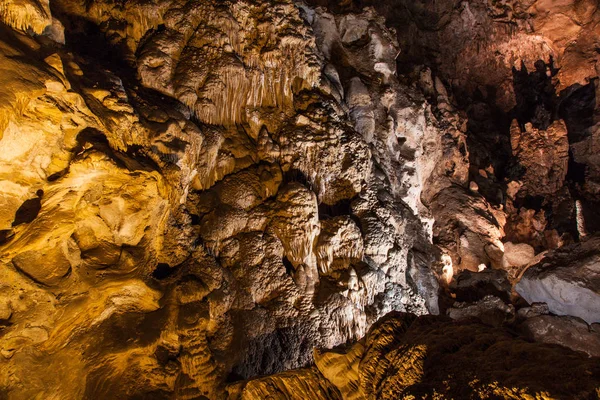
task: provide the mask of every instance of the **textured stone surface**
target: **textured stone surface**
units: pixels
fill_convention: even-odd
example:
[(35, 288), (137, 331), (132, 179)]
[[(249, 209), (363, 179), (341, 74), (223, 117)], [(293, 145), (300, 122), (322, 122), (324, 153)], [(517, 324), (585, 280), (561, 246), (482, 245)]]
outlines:
[(594, 237), (579, 245), (572, 245), (557, 250), (545, 258), (539, 263), (529, 268), (514, 288), (527, 302), (546, 302), (551, 312), (560, 315), (571, 315), (581, 318), (589, 323), (596, 323), (600, 321), (600, 267), (598, 250), (600, 242), (600, 238)]
[[(28, 26), (40, 34), (33, 2), (10, 2), (22, 19), (0, 13), (16, 30), (2, 27), (0, 63), (3, 73), (0, 155), (2, 313), (1, 362), (0, 390), (16, 398), (47, 397), (59, 398), (161, 396), (222, 398), (226, 380), (240, 380), (310, 364), (314, 347), (331, 347), (360, 338), (379, 317), (392, 310), (437, 313), (437, 282), (431, 269), (430, 215), (418, 198), (440, 154), (440, 128), (422, 94), (400, 82), (394, 74), (397, 43), (383, 23), (372, 11), (337, 17), (289, 2), (198, 3), (193, 1), (123, 3), (55, 1), (52, 9), (64, 25), (66, 46), (61, 47), (55, 34), (28, 37)], [(61, 372), (45, 377), (27, 365), (64, 365), (66, 359), (77, 371), (68, 385)], [(332, 32), (318, 29), (328, 18), (341, 19)], [(361, 121), (371, 114), (380, 128), (367, 130)], [(407, 137), (402, 154), (398, 153), (400, 136)], [(334, 46), (345, 55), (332, 55), (326, 46)], [(48, 7), (37, 10), (52, 21)], [(33, 200), (36, 210), (23, 214)], [(328, 393), (328, 385), (314, 393)]]
[(449, 287), (456, 300), (462, 302), (471, 302), (479, 300), (483, 298), (487, 295), (493, 295), (502, 299), (508, 303), (511, 290), (511, 285), (508, 280), (506, 272), (502, 270), (490, 269), (486, 269), (479, 272), (474, 272), (466, 270), (455, 276)]
[(450, 318), (455, 320), (472, 319), (477, 319), (488, 325), (495, 326), (501, 326), (505, 321), (514, 317), (514, 306), (505, 304), (500, 298), (491, 295), (489, 295), (473, 303), (467, 303), (455, 302), (452, 307), (448, 309), (446, 313)]
[[(314, 390), (333, 383), (343, 396), (332, 393), (329, 398), (395, 399), (440, 396), (447, 398), (479, 398), (484, 399), (501, 398), (514, 399), (544, 397), (553, 398), (597, 398), (600, 382), (600, 372), (597, 358), (590, 359), (584, 354), (553, 345), (528, 342), (501, 328), (493, 328), (471, 322), (452, 322), (440, 317), (418, 317), (402, 314), (393, 314), (384, 318), (373, 327), (363, 341), (341, 351), (321, 354), (317, 359), (318, 376), (314, 378), (313, 369), (296, 370), (247, 383), (246, 388), (260, 398), (275, 392), (273, 398), (284, 399), (301, 397), (308, 398), (314, 394)], [(300, 392), (277, 389), (283, 380), (299, 379), (310, 374), (310, 390), (289, 385)], [(336, 374), (336, 371), (358, 371), (358, 373)], [(277, 391), (271, 392), (267, 385)]]
[(600, 21), (600, 11), (595, 0), (554, 2), (550, 0), (492, 2), (488, 1), (462, 2), (457, 1), (433, 2), (421, 1), (403, 1), (399, 4), (377, 1), (362, 1), (363, 5), (372, 5), (391, 22), (397, 31), (401, 47), (405, 50), (399, 58), (404, 63), (427, 60), (439, 66), (440, 72), (464, 90), (474, 90), (478, 88), (493, 87), (497, 89), (496, 98), (498, 103), (509, 109), (514, 105), (512, 86), (512, 68), (535, 70), (534, 63), (539, 60), (548, 60), (550, 55), (561, 69), (559, 77), (562, 88), (578, 83), (587, 84), (586, 80), (598, 76), (594, 66), (598, 55), (594, 53), (594, 47), (599, 41), (598, 25)]
[[(599, 9), (594, 1), (424, 2), (353, 1), (41, 0), (4, 0), (0, 8), (0, 398), (178, 398), (380, 398), (441, 393), (461, 399), (469, 387), (479, 397), (563, 396), (552, 369), (535, 377), (535, 359), (552, 364), (561, 350), (519, 342), (502, 328), (493, 331), (475, 324), (409, 317), (383, 321), (363, 339), (371, 327), (390, 311), (434, 314), (448, 310), (457, 318), (477, 317), (495, 326), (511, 323), (515, 309), (526, 305), (510, 288), (525, 273), (517, 289), (526, 301), (546, 301), (551, 313), (580, 315), (591, 323), (598, 304), (594, 234), (600, 227), (597, 143), (600, 114), (597, 97)], [(589, 398), (596, 370), (573, 360), (568, 389)], [(497, 363), (522, 364), (521, 346), (529, 352), (524, 365), (507, 374)], [(483, 363), (482, 371), (474, 371), (467, 353)], [(487, 354), (492, 339), (500, 341), (499, 350)], [(539, 314), (533, 307), (518, 318)], [(460, 371), (450, 385), (448, 372)]]
[(50, 4), (49, 0), (5, 0), (0, 6), (0, 18), (2, 22), (18, 30), (23, 31), (30, 29), (39, 34), (52, 25), (52, 18), (50, 10)]
[(527, 123), (523, 133), (515, 119), (511, 126), (511, 148), (519, 163), (525, 170), (522, 180), (522, 186), (519, 191), (519, 196), (542, 196), (553, 195), (563, 186), (567, 171), (569, 145), (567, 138), (567, 128), (563, 121), (554, 121), (545, 131), (537, 130)]
[(530, 337), (534, 340), (545, 343), (556, 344), (573, 349), (587, 354), (591, 357), (600, 357), (600, 333), (597, 328), (597, 324), (591, 327), (583, 321), (577, 318), (571, 317), (563, 317), (546, 315), (542, 315), (527, 319), (520, 327)]
[(493, 263), (500, 264), (502, 257), (502, 245), (501, 240), (503, 232), (492, 207), (481, 195), (471, 195), (465, 188), (455, 186), (446, 189), (439, 193), (432, 201), (431, 209), (436, 218), (434, 226), (434, 233), (437, 238), (437, 243), (451, 255), (455, 271), (465, 270), (477, 271), (481, 264), (489, 266)]

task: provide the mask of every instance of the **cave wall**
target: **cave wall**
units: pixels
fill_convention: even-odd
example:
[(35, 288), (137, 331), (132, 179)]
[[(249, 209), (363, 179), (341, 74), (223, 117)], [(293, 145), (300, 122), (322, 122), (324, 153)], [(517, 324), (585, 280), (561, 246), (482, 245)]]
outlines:
[[(597, 203), (600, 178), (596, 149), (600, 130), (598, 96), (600, 9), (594, 1), (434, 2), (372, 1), (343, 2), (143, 0), (130, 1), (6, 0), (0, 6), (0, 310), (0, 395), (9, 398), (224, 398), (238, 382), (313, 364), (313, 348), (330, 348), (360, 339), (387, 313), (439, 314), (451, 305), (460, 271), (501, 270), (513, 285), (549, 251), (585, 242), (600, 226)], [(336, 396), (340, 388), (322, 378), (323, 371), (313, 366), (292, 386), (318, 380), (314, 396)], [(521, 289), (521, 294), (528, 302), (545, 301), (556, 314), (562, 309), (553, 293), (544, 299), (543, 290)], [(589, 279), (592, 305), (599, 301), (594, 279)], [(541, 281), (532, 268), (526, 277), (535, 288)], [(597, 259), (590, 244), (582, 254)]]

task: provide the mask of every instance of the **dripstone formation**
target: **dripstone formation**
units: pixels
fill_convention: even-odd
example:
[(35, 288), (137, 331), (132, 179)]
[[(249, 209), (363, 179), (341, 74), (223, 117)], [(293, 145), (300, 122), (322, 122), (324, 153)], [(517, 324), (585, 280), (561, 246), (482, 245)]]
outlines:
[(600, 191), (600, 88), (600, 7), (595, 0), (357, 1), (75, 0), (0, 0), (0, 399), (267, 399), (524, 398), (600, 398)]

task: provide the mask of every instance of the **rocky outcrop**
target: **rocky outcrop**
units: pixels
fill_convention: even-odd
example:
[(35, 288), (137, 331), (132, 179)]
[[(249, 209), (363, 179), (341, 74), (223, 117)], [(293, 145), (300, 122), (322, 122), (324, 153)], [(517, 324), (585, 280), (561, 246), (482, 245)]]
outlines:
[(518, 122), (514, 120), (511, 126), (511, 149), (519, 164), (525, 171), (521, 179), (521, 186), (518, 193), (519, 196), (552, 196), (563, 186), (567, 172), (569, 144), (567, 138), (567, 128), (563, 121), (555, 121), (544, 131), (537, 130), (530, 124), (525, 125), (525, 132), (521, 132)]
[[(596, 367), (563, 349), (522, 342), (504, 329), (518, 322), (531, 339), (583, 350), (582, 340), (594, 340), (593, 327), (578, 320), (547, 315), (523, 302), (547, 302), (548, 312), (578, 316), (590, 323), (597, 322), (596, 232), (600, 227), (596, 148), (599, 123), (597, 61), (599, 10), (593, 1), (431, 2), (308, 1), (84, 0), (4, 0), (0, 10), (0, 398), (269, 398), (377, 398), (434, 395), (463, 397), (467, 386), (479, 397), (562, 396), (566, 391), (555, 383), (567, 379), (574, 395), (592, 396)], [(565, 357), (570, 376), (558, 381), (554, 365)], [(412, 316), (442, 312), (459, 321)], [(535, 358), (548, 370), (535, 376)], [(507, 354), (511, 369), (498, 365)], [(390, 312), (412, 313), (383, 319)], [(478, 326), (477, 319), (496, 328)]]
[(600, 306), (599, 277), (600, 265), (598, 261), (598, 246), (600, 242), (600, 238), (594, 237), (583, 243), (564, 247), (547, 256), (539, 263), (527, 269), (520, 281), (516, 284), (515, 289), (522, 297), (530, 303), (535, 302), (542, 302), (547, 304), (551, 312), (558, 315), (569, 315), (581, 318), (590, 324), (600, 322)]
[(432, 201), (431, 209), (436, 218), (434, 226), (435, 243), (444, 249), (451, 256), (453, 265), (455, 271), (465, 270), (478, 271), (480, 266), (484, 267), (502, 263), (503, 249), (501, 239), (504, 235), (502, 227), (496, 218), (498, 214), (494, 208), (488, 203), (484, 197), (477, 194), (473, 195), (462, 187), (454, 186), (441, 191)]
[(458, 302), (472, 302), (480, 300), (489, 295), (493, 295), (509, 303), (511, 292), (511, 285), (508, 280), (506, 271), (498, 269), (486, 269), (482, 271), (474, 272), (466, 270), (456, 275), (448, 287)]
[(478, 301), (473, 303), (467, 303), (455, 302), (452, 307), (447, 310), (447, 315), (452, 319), (456, 320), (477, 319), (488, 325), (495, 326), (501, 326), (508, 320), (514, 317), (514, 306), (505, 304), (500, 298), (489, 295)]
[[(51, 10), (65, 25), (66, 47), (56, 42), (52, 32), (32, 37), (25, 20), (5, 18), (16, 30), (2, 26), (0, 68), (7, 72), (1, 105), (0, 178), (1, 225), (2, 315), (0, 391), (18, 399), (38, 396), (59, 398), (161, 396), (223, 398), (225, 382), (273, 373), (311, 364), (313, 347), (332, 347), (361, 337), (374, 322), (390, 310), (437, 313), (438, 282), (429, 266), (435, 259), (429, 239), (430, 215), (418, 198), (440, 154), (440, 126), (422, 94), (400, 82), (394, 72), (398, 47), (392, 34), (372, 10), (340, 17), (290, 2), (206, 4), (188, 1), (130, 3), (55, 1)], [(30, 3), (9, 3), (25, 16)], [(39, 373), (41, 366), (57, 366), (53, 376)], [(68, 364), (77, 370), (74, 379), (64, 380)], [(332, 31), (323, 28), (329, 18), (338, 19)]]
[[(395, 313), (385, 317), (374, 326), (363, 340), (348, 348), (327, 352), (317, 352), (315, 368), (293, 371), (248, 382), (230, 398), (262, 397), (276, 393), (274, 397), (283, 399), (308, 398), (318, 390), (320, 396), (328, 388), (327, 399), (371, 399), (422, 398), (430, 396), (482, 398), (520, 398), (542, 396), (557, 398), (582, 398), (598, 396), (600, 372), (596, 357), (590, 360), (583, 354), (557, 346), (528, 342), (502, 329), (488, 327), (471, 322), (451, 322), (443, 318), (414, 316)], [(300, 387), (294, 381), (306, 378), (307, 387)]]
[(49, 0), (7, 0), (0, 5), (0, 20), (4, 23), (18, 30), (23, 31), (30, 29), (34, 32), (39, 34), (43, 32), (52, 25), (52, 19)]
[(577, 318), (565, 316), (540, 315), (528, 319), (520, 326), (524, 333), (532, 339), (538, 342), (557, 344), (581, 352), (586, 353), (591, 357), (600, 357), (600, 332), (598, 329), (598, 324), (594, 324), (590, 327), (587, 323)]
[[(595, 0), (554, 2), (548, 0), (495, 2), (491, 1), (462, 2), (450, 1), (433, 3), (426, 1), (404, 1), (399, 3), (360, 1), (360, 5), (373, 5), (397, 31), (400, 45), (403, 51), (398, 60), (405, 65), (427, 62), (437, 66), (441, 74), (458, 89), (469, 92), (494, 88), (495, 93), (491, 94), (500, 106), (507, 110), (511, 109), (516, 103), (512, 86), (513, 68), (520, 69), (523, 65), (530, 71), (535, 70), (535, 62), (539, 60), (548, 61), (551, 57), (560, 71), (558, 77), (561, 89), (577, 84), (585, 85), (588, 79), (597, 76), (595, 47), (599, 41), (598, 26), (600, 19), (600, 10)], [(349, 3), (335, 2), (342, 6)]]

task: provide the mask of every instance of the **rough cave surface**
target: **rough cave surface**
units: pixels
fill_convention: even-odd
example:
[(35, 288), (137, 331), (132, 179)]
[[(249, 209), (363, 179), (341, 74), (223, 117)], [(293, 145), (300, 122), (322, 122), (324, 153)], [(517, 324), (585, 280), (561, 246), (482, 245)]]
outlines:
[(191, 399), (600, 398), (600, 59), (600, 6), (596, 0), (454, 0), (230, 1), (202, 0), (0, 0), (0, 399)]

